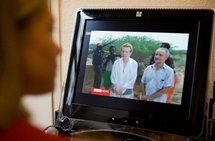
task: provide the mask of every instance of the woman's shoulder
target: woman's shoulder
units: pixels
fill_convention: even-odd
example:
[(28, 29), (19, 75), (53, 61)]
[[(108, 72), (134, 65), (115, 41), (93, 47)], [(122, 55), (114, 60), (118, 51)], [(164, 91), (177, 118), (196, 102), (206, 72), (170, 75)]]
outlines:
[(138, 64), (137, 61), (132, 58), (129, 58), (129, 61), (134, 64), (137, 65)]
[(61, 137), (59, 137), (51, 135), (46, 134), (42, 131), (36, 127), (30, 124), (29, 122), (25, 121), (15, 121), (17, 122), (13, 122), (9, 127), (5, 129), (1, 129), (0, 138), (1, 141), (8, 141), (12, 140), (21, 141), (69, 141), (68, 139)]
[(116, 64), (122, 62), (122, 58), (118, 58), (118, 59), (113, 62)]

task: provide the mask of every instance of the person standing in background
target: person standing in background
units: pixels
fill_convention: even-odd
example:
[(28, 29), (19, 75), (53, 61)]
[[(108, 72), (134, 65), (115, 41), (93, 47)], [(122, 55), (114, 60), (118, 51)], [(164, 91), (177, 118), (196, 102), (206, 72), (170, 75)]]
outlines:
[(109, 54), (104, 58), (103, 71), (104, 69), (103, 76), (104, 84), (104, 88), (108, 89), (111, 88), (111, 78), (110, 80), (113, 65), (116, 59), (117, 60), (119, 57), (119, 55), (116, 55), (115, 52), (115, 48), (114, 46), (110, 46), (109, 49)]
[(103, 62), (104, 52), (102, 48), (103, 48), (102, 44), (101, 43), (97, 43), (96, 45), (96, 49), (94, 50), (93, 55), (92, 61), (94, 73), (94, 82), (93, 87), (95, 88), (99, 88), (101, 87), (102, 75), (102, 70)]

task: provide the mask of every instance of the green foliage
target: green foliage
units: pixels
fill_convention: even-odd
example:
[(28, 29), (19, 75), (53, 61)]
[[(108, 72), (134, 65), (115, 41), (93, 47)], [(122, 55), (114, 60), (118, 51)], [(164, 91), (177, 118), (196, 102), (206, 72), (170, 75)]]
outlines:
[[(133, 52), (131, 56), (134, 59), (139, 63), (147, 65), (151, 56), (159, 46), (161, 42), (162, 41), (155, 40), (151, 38), (144, 36), (131, 36), (127, 35), (117, 39), (112, 39), (111, 37), (107, 37), (102, 40), (103, 46), (104, 44), (103, 50), (107, 53), (110, 46), (112, 45), (116, 47), (116, 53), (120, 55), (120, 51), (121, 45), (123, 45), (125, 43), (129, 43), (133, 45)], [(171, 47), (170, 53), (173, 58), (175, 63), (177, 67), (181, 68), (185, 66), (186, 58), (186, 50), (175, 50), (173, 49), (177, 47)], [(92, 52), (93, 48), (94, 50), (96, 45), (91, 43), (89, 47)]]

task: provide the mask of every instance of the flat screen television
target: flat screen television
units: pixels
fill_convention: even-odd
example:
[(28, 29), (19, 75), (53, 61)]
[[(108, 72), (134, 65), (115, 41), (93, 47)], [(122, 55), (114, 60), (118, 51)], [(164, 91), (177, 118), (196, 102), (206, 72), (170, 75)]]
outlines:
[[(120, 125), (139, 128), (147, 130), (170, 133), (185, 136), (199, 136), (202, 132), (204, 128), (207, 82), (212, 33), (213, 17), (213, 10), (207, 9), (79, 9), (76, 14), (76, 18), (71, 48), (71, 52), (63, 96), (57, 119), (57, 123), (65, 130), (74, 126), (72, 120), (77, 119), (89, 121), (96, 121), (113, 125)], [(155, 58), (160, 55), (156, 50), (164, 45), (170, 46), (166, 50), (172, 60), (173, 66), (168, 67), (171, 71), (171, 75), (163, 74), (158, 75), (155, 73), (149, 78), (160, 82), (152, 83), (154, 93), (165, 87), (169, 88), (162, 94), (165, 98), (161, 101), (150, 98), (144, 99), (143, 92), (143, 77), (145, 70), (150, 64), (153, 69)], [(115, 62), (123, 58), (123, 53), (121, 46), (126, 43), (132, 45), (133, 49), (128, 60), (133, 60), (135, 65), (128, 67), (123, 65), (114, 70), (117, 74), (113, 76), (113, 67)], [(61, 123), (65, 118), (72, 122), (72, 124)], [(114, 95), (115, 85), (121, 93)], [(121, 77), (114, 85), (113, 81), (114, 77)], [(108, 57), (112, 49), (114, 52), (114, 57)], [(132, 79), (127, 86), (123, 84), (128, 80)], [(168, 80), (171, 85), (165, 86), (167, 83), (166, 77)], [(159, 69), (165, 70), (167, 66), (163, 66)], [(123, 74), (127, 67), (129, 68), (125, 75)], [(164, 63), (169, 66), (167, 62)]]

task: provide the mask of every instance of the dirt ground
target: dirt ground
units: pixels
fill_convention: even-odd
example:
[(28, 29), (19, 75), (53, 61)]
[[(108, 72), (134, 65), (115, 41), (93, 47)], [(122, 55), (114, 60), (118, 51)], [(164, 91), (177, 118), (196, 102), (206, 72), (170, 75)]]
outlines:
[[(182, 92), (183, 85), (184, 81), (183, 82), (184, 78), (184, 75), (182, 71), (178, 70), (177, 72), (176, 70), (177, 80), (175, 88), (174, 93), (172, 96), (170, 103), (173, 104), (181, 104)], [(94, 79), (94, 74), (92, 65), (87, 65), (86, 67), (85, 78), (84, 77), (83, 91), (81, 92), (88, 93), (90, 92), (90, 88), (92, 87)], [(139, 77), (141, 76), (137, 77), (136, 83), (134, 87), (135, 94), (136, 98), (133, 99), (138, 99), (138, 96), (141, 92), (141, 85), (140, 81), (141, 77)], [(103, 88), (102, 84), (104, 83), (102, 81), (101, 88)]]

